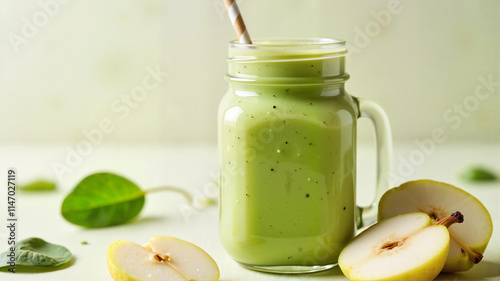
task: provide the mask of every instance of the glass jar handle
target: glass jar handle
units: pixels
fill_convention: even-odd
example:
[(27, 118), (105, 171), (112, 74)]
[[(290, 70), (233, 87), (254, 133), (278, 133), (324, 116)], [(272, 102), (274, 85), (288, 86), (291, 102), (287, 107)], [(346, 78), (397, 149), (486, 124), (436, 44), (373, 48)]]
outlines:
[(354, 98), (357, 103), (359, 112), (360, 112), (359, 117), (365, 117), (370, 119), (373, 123), (375, 128), (377, 153), (376, 151), (376, 163), (377, 167), (376, 176), (376, 188), (375, 195), (371, 204), (366, 207), (357, 206), (357, 211), (356, 220), (358, 229), (364, 226), (370, 225), (376, 222), (377, 216), (378, 201), (389, 186), (390, 182), (390, 176), (392, 157), (392, 140), (390, 124), (386, 115), (382, 108), (376, 102), (362, 98)]

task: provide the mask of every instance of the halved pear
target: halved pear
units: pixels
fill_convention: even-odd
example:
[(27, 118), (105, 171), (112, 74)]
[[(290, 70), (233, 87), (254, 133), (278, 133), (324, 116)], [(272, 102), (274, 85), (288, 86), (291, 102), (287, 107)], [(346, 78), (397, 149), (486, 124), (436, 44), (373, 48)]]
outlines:
[(220, 275), (218, 267), (216, 263), (204, 250), (193, 244), (183, 240), (172, 237), (164, 236), (153, 236), (143, 247), (137, 244), (127, 240), (119, 240), (110, 245), (107, 252), (107, 256), (108, 268), (114, 281), (123, 280), (156, 280), (160, 281), (177, 280), (218, 280)]
[(458, 211), (455, 216), (450, 216), (436, 224), (428, 225), (433, 221), (426, 213), (413, 213), (405, 214), (379, 221), (354, 238), (342, 251), (339, 257), (339, 266), (346, 277), (350, 280), (433, 280), (440, 272), (445, 263), (449, 245), (449, 235), (447, 228), (451, 223), (463, 221), (463, 217)]
[(437, 220), (456, 210), (460, 210), (465, 215), (465, 223), (453, 225), (449, 228), (450, 238), (450, 245), (448, 257), (443, 270), (445, 272), (464, 271), (469, 269), (476, 263), (480, 261), (492, 234), (493, 228), (492, 220), (488, 211), (478, 199), (463, 190), (449, 184), (431, 180), (420, 180), (407, 182), (398, 187), (388, 190), (382, 197), (379, 203), (378, 210), (378, 216), (380, 220), (404, 213), (415, 212), (423, 212), (429, 215), (432, 219)]

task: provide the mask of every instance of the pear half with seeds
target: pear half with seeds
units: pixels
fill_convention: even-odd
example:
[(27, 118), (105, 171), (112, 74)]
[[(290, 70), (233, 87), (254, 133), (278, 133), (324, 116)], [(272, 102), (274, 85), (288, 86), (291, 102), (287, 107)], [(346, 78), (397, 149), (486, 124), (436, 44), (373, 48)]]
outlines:
[(465, 223), (452, 225), (449, 229), (450, 237), (450, 243), (449, 252), (446, 263), (442, 271), (446, 272), (465, 271), (469, 269), (475, 264), (480, 262), (483, 254), (491, 237), (493, 229), (492, 219), (488, 211), (482, 203), (475, 197), (461, 189), (446, 183), (430, 180), (420, 180), (416, 181), (410, 181), (389, 190), (383, 195), (379, 203), (378, 210), (378, 215), (379, 219), (389, 218), (397, 215), (412, 212), (423, 212), (427, 214), (434, 220), (438, 220), (446, 216), (455, 210), (459, 210), (465, 215)]
[(446, 228), (455, 223), (461, 223), (465, 218), (460, 212), (456, 212), (433, 224), (431, 219), (426, 213), (407, 213), (379, 221), (354, 238), (342, 251), (339, 257), (339, 266), (346, 277), (350, 280), (380, 281), (385, 280), (408, 280), (429, 281), (434, 279), (440, 272), (446, 262), (449, 246), (449, 234)]
[(153, 280), (158, 281), (181, 280), (219, 280), (219, 270), (217, 264), (204, 250), (193, 244), (177, 238), (166, 236), (154, 236), (143, 246), (142, 246), (127, 240), (119, 240), (110, 245), (107, 252), (107, 256), (108, 268), (114, 281), (123, 280)]

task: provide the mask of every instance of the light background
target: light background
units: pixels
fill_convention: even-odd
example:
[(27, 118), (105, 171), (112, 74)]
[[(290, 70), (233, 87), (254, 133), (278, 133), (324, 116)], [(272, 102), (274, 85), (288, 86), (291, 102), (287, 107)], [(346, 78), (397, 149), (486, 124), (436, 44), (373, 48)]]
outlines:
[[(143, 212), (135, 223), (107, 229), (83, 230), (64, 221), (60, 214), (60, 204), (68, 192), (84, 177), (95, 172), (105, 170), (126, 176), (146, 189), (162, 185), (180, 186), (197, 196), (218, 196), (206, 193), (206, 185), (213, 186), (218, 177), (216, 145), (217, 107), (227, 87), (225, 80), (227, 43), (235, 37), (222, 0), (0, 0), (0, 174), (12, 167), (18, 170), (20, 184), (43, 178), (58, 182), (58, 191), (50, 194), (19, 194), (20, 238), (38, 236), (70, 248), (77, 262), (66, 270), (37, 275), (39, 280), (101, 280), (108, 277), (103, 249), (119, 238), (142, 243), (152, 235), (167, 234), (193, 242), (214, 255), (226, 280), (241, 280), (237, 276), (258, 276), (234, 266), (219, 244), (216, 233), (217, 209), (213, 208), (186, 221), (177, 197), (150, 196)], [(391, 122), (395, 149), (391, 179), (394, 187), (404, 181), (427, 178), (443, 181), (465, 188), (484, 202), (497, 224), (499, 199), (498, 182), (480, 185), (459, 181), (458, 172), (471, 164), (482, 163), (499, 171), (500, 141), (500, 1), (430, 0), (415, 1), (369, 0), (237, 0), (252, 37), (329, 37), (347, 40), (350, 52), (347, 68), (352, 78), (345, 85), (352, 95), (372, 99), (384, 108)], [(375, 174), (372, 146), (363, 144), (358, 151), (358, 204), (367, 205), (373, 196), (371, 187)], [(499, 275), (498, 228), (495, 229), (486, 259), (470, 272), (454, 276), (444, 275), (440, 280), (475, 276), (495, 278)], [(163, 74), (157, 87), (129, 105), (123, 102), (159, 68)], [(361, 120), (359, 128), (360, 142), (373, 143), (373, 129), (367, 120)], [(436, 143), (431, 140), (436, 130), (442, 130), (447, 141)], [(344, 279), (338, 270), (326, 274), (323, 279)], [(0, 232), (0, 245), (7, 245), (7, 228)], [(0, 210), (7, 210), (7, 200), (0, 200)], [(90, 153), (78, 152), (91, 142)], [(475, 95), (477, 88), (484, 98), (480, 101)], [(388, 7), (396, 6), (397, 13), (390, 13)], [(79, 245), (81, 240), (90, 241), (88, 246)], [(25, 275), (15, 275), (18, 280), (26, 279)], [(456, 110), (461, 106), (465, 108), (461, 115)], [(69, 171), (55, 167), (65, 165)]]
[[(0, 1), (0, 145), (54, 144), (75, 146), (96, 130), (101, 130), (103, 137), (98, 143), (114, 145), (145, 144), (149, 145), (209, 142), (216, 142), (216, 115), (218, 103), (227, 88), (225, 80), (227, 42), (235, 36), (221, 0), (176, 0), (158, 1), (146, 0), (70, 1), (43, 0), (39, 1)], [(351, 76), (346, 86), (351, 95), (373, 99), (384, 108), (391, 122), (395, 144), (430, 139), (435, 128), (442, 128), (449, 141), (500, 142), (500, 1), (402, 1), (262, 0), (240, 0), (239, 5), (252, 37), (332, 37), (346, 40), (351, 50), (347, 68)], [(135, 100), (132, 93), (148, 75), (148, 67), (166, 73), (157, 87)], [(373, 129), (362, 121), (359, 135), (361, 140), (372, 141)], [(107, 131), (99, 129), (103, 119), (112, 128)], [(474, 96), (478, 87), (482, 96), (482, 100)], [(122, 99), (133, 98), (128, 106)], [(488, 89), (481, 81), (490, 81)], [(460, 114), (457, 105), (464, 108)]]

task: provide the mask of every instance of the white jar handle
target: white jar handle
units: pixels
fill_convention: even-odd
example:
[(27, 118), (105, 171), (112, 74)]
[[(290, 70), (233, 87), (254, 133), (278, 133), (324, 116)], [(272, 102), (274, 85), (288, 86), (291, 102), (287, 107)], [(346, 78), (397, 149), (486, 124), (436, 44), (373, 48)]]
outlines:
[(382, 108), (376, 102), (362, 98), (354, 98), (357, 103), (360, 114), (359, 117), (365, 117), (370, 119), (373, 123), (375, 128), (377, 153), (376, 151), (376, 163), (377, 167), (376, 178), (376, 190), (375, 195), (370, 205), (366, 207), (357, 207), (358, 215), (357, 213), (356, 219), (358, 228), (376, 223), (377, 215), (378, 202), (385, 191), (389, 188), (392, 157), (392, 140), (390, 124), (386, 115)]

